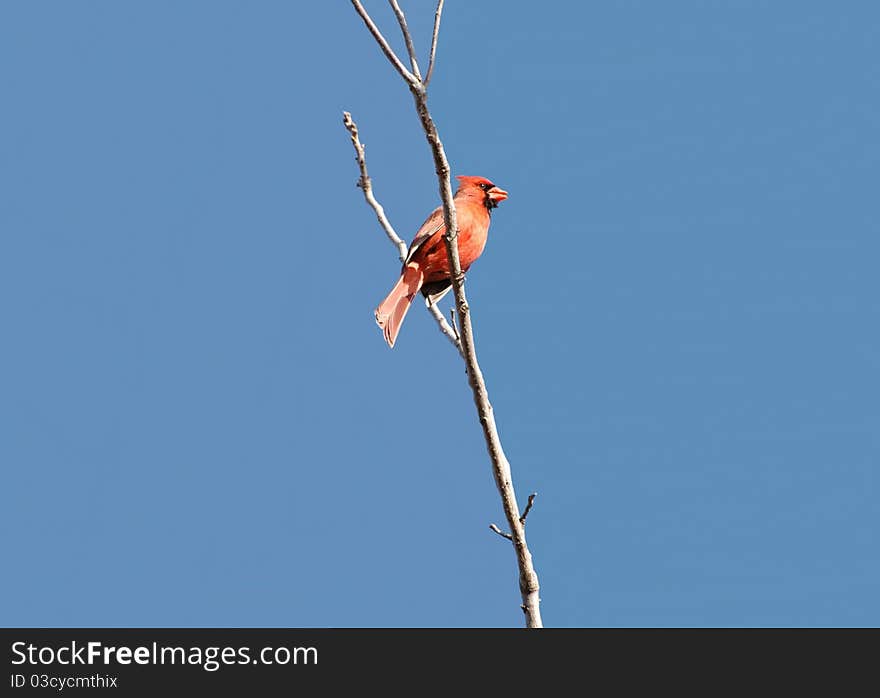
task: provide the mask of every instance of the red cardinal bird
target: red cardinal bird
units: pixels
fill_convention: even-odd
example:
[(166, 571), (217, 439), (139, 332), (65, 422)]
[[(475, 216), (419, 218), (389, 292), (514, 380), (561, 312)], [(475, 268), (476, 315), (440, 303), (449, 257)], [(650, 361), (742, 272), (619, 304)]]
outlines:
[[(446, 248), (443, 237), (446, 233), (442, 207), (437, 207), (422, 225), (412, 241), (398, 281), (386, 298), (380, 303), (375, 312), (377, 324), (382, 328), (389, 347), (393, 347), (405, 316), (416, 294), (421, 291), (430, 303), (436, 303), (451, 287), (451, 276)], [(466, 272), (483, 251), (487, 240), (491, 210), (508, 197), (507, 192), (497, 187), (488, 179), (472, 176), (458, 176), (460, 184), (454, 196), (454, 202), (459, 230), (458, 245), (462, 271)]]

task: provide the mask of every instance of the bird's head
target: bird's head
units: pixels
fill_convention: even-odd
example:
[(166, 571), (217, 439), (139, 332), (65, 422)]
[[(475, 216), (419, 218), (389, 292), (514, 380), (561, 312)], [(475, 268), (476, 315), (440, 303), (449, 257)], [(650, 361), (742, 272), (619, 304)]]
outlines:
[(500, 202), (508, 198), (508, 193), (504, 190), (496, 186), (489, 180), (483, 177), (473, 176), (458, 176), (459, 186), (455, 196), (464, 195), (475, 198), (481, 201), (489, 211), (497, 207)]

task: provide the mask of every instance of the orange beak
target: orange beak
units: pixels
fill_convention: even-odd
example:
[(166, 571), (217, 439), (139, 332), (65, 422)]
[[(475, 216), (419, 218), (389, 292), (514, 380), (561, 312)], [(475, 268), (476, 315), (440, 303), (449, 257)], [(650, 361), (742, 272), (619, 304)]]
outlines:
[(508, 198), (508, 194), (506, 190), (501, 189), (496, 186), (488, 190), (488, 194), (491, 200), (496, 203), (506, 200)]

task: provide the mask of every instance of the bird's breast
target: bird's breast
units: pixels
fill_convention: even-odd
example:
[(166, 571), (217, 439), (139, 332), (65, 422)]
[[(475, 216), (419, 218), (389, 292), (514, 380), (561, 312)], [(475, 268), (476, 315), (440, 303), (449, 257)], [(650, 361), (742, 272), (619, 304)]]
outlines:
[[(487, 241), (489, 222), (489, 215), (486, 209), (472, 211), (467, 207), (457, 206), (459, 230), (458, 243), (460, 261), (462, 269), (466, 271), (483, 252)], [(422, 245), (412, 259), (417, 262), (424, 273), (426, 283), (450, 278), (450, 273), (447, 254), (442, 231), (438, 231)]]
[(460, 231), (459, 242), (459, 254), (462, 267), (465, 272), (475, 260), (483, 253), (487, 240), (488, 225), (477, 230), (473, 230), (471, 225), (468, 229)]

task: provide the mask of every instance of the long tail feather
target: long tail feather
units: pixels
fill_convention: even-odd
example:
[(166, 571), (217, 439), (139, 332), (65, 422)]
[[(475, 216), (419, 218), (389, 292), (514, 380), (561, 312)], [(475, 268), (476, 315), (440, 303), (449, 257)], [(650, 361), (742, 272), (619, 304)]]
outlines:
[(383, 331), (385, 339), (389, 346), (393, 348), (402, 323), (415, 295), (419, 292), (424, 280), (423, 274), (415, 264), (410, 264), (405, 267), (400, 278), (387, 296), (375, 310), (376, 322)]

